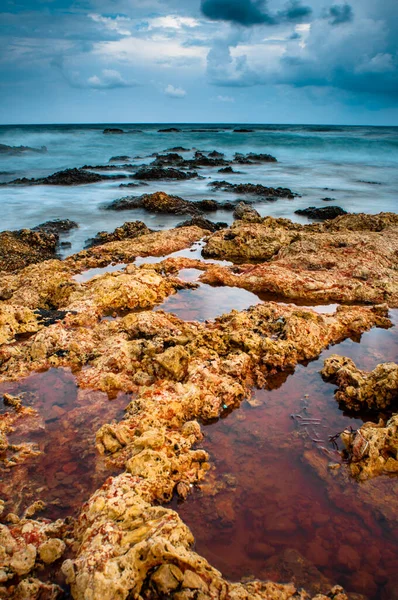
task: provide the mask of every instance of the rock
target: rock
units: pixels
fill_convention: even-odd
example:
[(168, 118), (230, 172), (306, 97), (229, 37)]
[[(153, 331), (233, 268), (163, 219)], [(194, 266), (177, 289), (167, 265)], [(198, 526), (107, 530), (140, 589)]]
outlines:
[(392, 307), (398, 306), (398, 273), (396, 269), (396, 259), (398, 248), (398, 216), (391, 213), (381, 213), (377, 215), (345, 215), (329, 221), (308, 225), (301, 225), (285, 219), (263, 218), (260, 223), (234, 222), (230, 228), (222, 232), (216, 232), (208, 238), (202, 253), (205, 257), (244, 263), (258, 262), (260, 264), (235, 267), (212, 266), (202, 275), (201, 280), (212, 285), (230, 285), (240, 287), (256, 293), (264, 292), (276, 294), (280, 298), (298, 299), (324, 304), (331, 302), (381, 304), (386, 302)]
[(183, 580), (184, 576), (180, 569), (176, 565), (170, 564), (163, 564), (157, 569), (151, 577), (151, 582), (155, 587), (159, 594), (168, 594), (175, 590), (179, 587), (182, 580)]
[(122, 134), (125, 132), (121, 129), (117, 128), (105, 128), (103, 131), (104, 134)]
[(224, 157), (224, 153), (214, 150), (210, 152), (209, 151), (208, 156), (211, 158), (222, 158)]
[(111, 180), (125, 178), (127, 175), (115, 175), (111, 176), (92, 172), (82, 169), (72, 168), (57, 172), (47, 177), (35, 179), (20, 178), (9, 182), (0, 184), (1, 186), (16, 185), (55, 185), (66, 186), (88, 184), (95, 183), (106, 180)]
[(34, 148), (26, 146), (11, 146), (3, 144), (0, 144), (0, 154), (19, 155), (27, 152), (38, 153), (46, 153), (47, 151), (46, 145), (40, 148)]
[(234, 211), (233, 215), (235, 219), (240, 220), (247, 222), (261, 222), (261, 218), (259, 213), (253, 207), (249, 205), (244, 202), (240, 202), (236, 207)]
[(325, 380), (336, 384), (338, 388), (335, 393), (336, 400), (343, 406), (349, 410), (381, 410), (397, 407), (398, 395), (398, 365), (394, 363), (381, 363), (371, 372), (363, 371), (357, 368), (351, 359), (333, 354), (324, 361), (324, 366), (321, 372), (322, 376)]
[(142, 235), (148, 234), (153, 232), (142, 222), (140, 221), (135, 221), (131, 222), (127, 222), (110, 233), (106, 232), (98, 232), (94, 238), (86, 239), (85, 248), (89, 248), (113, 241), (136, 238)]
[(186, 172), (176, 169), (172, 168), (150, 167), (145, 166), (140, 168), (132, 177), (135, 179), (146, 180), (158, 180), (162, 179), (185, 180), (194, 178), (199, 175), (195, 172), (190, 171)]
[(240, 153), (235, 153), (234, 162), (237, 162), (241, 164), (252, 164), (256, 162), (277, 162), (276, 158), (269, 154), (263, 154), (249, 153), (245, 155)]
[(150, 212), (170, 214), (179, 214), (200, 215), (203, 209), (212, 211), (217, 209), (218, 205), (215, 201), (207, 200), (196, 202), (188, 201), (176, 196), (172, 196), (162, 192), (156, 192), (152, 194), (147, 194), (137, 197), (132, 196), (119, 199), (106, 206), (106, 210), (129, 210), (138, 208), (142, 208)]
[(158, 133), (176, 133), (181, 132), (181, 129), (170, 127), (172, 128), (168, 128), (160, 129), (159, 128)]
[(18, 231), (5, 231), (0, 233), (0, 271), (13, 271), (24, 267), (32, 263), (36, 263), (54, 258), (57, 256), (58, 235), (41, 231), (35, 231), (27, 229), (23, 229)]
[(228, 167), (224, 167), (218, 170), (219, 173), (235, 173), (235, 172), (231, 166), (226, 166)]
[(43, 231), (47, 233), (59, 235), (60, 234), (69, 232), (71, 230), (80, 227), (77, 223), (68, 219), (54, 219), (43, 223), (32, 228), (32, 231)]
[(285, 197), (292, 199), (297, 195), (287, 188), (273, 188), (264, 186), (260, 184), (232, 184), (226, 181), (215, 181), (209, 184), (212, 187), (223, 191), (234, 192), (238, 194), (246, 194), (250, 195), (261, 196), (269, 200), (278, 198), (279, 197)]
[(209, 220), (202, 216), (195, 216), (190, 219), (182, 222), (176, 225), (177, 228), (182, 227), (196, 226), (209, 231), (214, 232), (228, 227), (227, 223), (219, 222), (213, 222)]
[(310, 219), (324, 220), (333, 219), (339, 216), (344, 215), (349, 213), (340, 207), (336, 206), (328, 206), (319, 208), (311, 207), (304, 209), (299, 209), (295, 211), (295, 214), (305, 216)]
[(398, 414), (394, 414), (385, 425), (382, 421), (378, 424), (371, 422), (364, 423), (361, 428), (356, 431), (346, 430), (341, 434), (341, 438), (346, 447), (346, 454), (348, 455), (350, 472), (353, 476), (362, 481), (368, 479), (384, 474), (398, 474)]
[(180, 381), (186, 377), (187, 373), (189, 356), (182, 346), (175, 346), (169, 348), (163, 353), (156, 356), (156, 360), (175, 380)]
[(249, 129), (241, 128), (239, 129), (234, 129), (233, 132), (236, 133), (251, 133), (255, 131), (253, 129)]
[(46, 564), (50, 564), (61, 558), (64, 552), (66, 547), (65, 543), (61, 540), (56, 538), (51, 538), (42, 543), (38, 548), (38, 552), (41, 560)]
[(175, 146), (177, 147), (173, 147), (166, 150), (166, 152), (189, 152), (190, 150), (181, 146)]
[(122, 155), (118, 156), (114, 156), (109, 159), (109, 162), (125, 162), (130, 160), (130, 157), (127, 155)]

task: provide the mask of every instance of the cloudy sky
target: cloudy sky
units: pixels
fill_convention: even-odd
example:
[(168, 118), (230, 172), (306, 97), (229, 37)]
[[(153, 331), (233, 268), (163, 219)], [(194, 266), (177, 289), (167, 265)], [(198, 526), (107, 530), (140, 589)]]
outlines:
[(0, 123), (166, 122), (313, 123), (328, 123), (398, 125), (398, 0), (351, 0), (347, 3), (329, 0), (0, 0)]

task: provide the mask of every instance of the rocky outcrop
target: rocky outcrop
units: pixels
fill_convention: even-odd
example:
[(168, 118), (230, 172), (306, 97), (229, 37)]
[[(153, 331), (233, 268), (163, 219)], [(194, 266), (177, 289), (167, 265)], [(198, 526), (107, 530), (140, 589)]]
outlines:
[(210, 186), (214, 189), (220, 190), (228, 192), (232, 192), (239, 194), (259, 196), (266, 199), (271, 200), (279, 198), (286, 198), (293, 199), (297, 194), (293, 193), (290, 189), (278, 187), (279, 188), (268, 187), (258, 184), (253, 184), (249, 183), (243, 184), (232, 184), (226, 181), (215, 181), (210, 183)]
[(107, 128), (103, 130), (104, 135), (105, 134), (123, 134), (124, 132), (122, 129), (118, 128)]
[(55, 219), (53, 220), (47, 221), (32, 228), (32, 231), (41, 231), (50, 234), (58, 235), (67, 233), (73, 229), (80, 227), (77, 223), (68, 219)]
[(164, 192), (156, 192), (152, 194), (144, 194), (140, 196), (128, 196), (114, 201), (105, 207), (106, 210), (113, 210), (117, 211), (126, 210), (131, 210), (139, 208), (145, 209), (149, 212), (182, 215), (186, 214), (195, 216), (199, 216), (203, 212), (214, 212), (220, 209), (229, 210), (234, 208), (233, 203), (223, 203), (221, 204), (214, 200), (208, 199), (193, 202), (174, 195), (170, 195)]
[[(211, 258), (227, 259), (246, 264), (230, 268), (214, 266), (202, 276), (202, 281), (212, 284), (236, 286), (258, 293), (272, 293), (281, 298), (322, 303), (332, 302), (389, 303), (391, 307), (398, 306), (397, 254), (398, 250), (398, 216), (391, 213), (382, 213), (378, 215), (345, 215), (323, 223), (302, 226), (285, 219), (264, 218), (260, 224), (237, 221), (227, 230), (214, 233), (208, 239), (202, 255)], [(246, 263), (262, 260), (263, 264), (251, 265)]]
[(234, 218), (237, 220), (254, 223), (259, 222), (262, 220), (259, 213), (251, 206), (244, 202), (240, 202), (236, 207), (233, 214)]
[(295, 211), (295, 214), (306, 217), (310, 219), (321, 220), (321, 221), (326, 220), (333, 219), (339, 216), (347, 214), (347, 211), (338, 206), (329, 206), (325, 207), (318, 208), (314, 207), (310, 207), (305, 209), (299, 209)]
[(187, 171), (183, 171), (173, 168), (166, 168), (155, 166), (151, 167), (143, 166), (133, 175), (133, 179), (144, 180), (185, 180), (194, 178), (199, 175), (195, 172)]
[(146, 235), (153, 232), (141, 221), (134, 221), (132, 222), (127, 222), (110, 233), (106, 232), (98, 232), (94, 238), (86, 239), (85, 248), (90, 248), (94, 246), (102, 245), (109, 242), (120, 241), (126, 239), (133, 239), (142, 235)]
[(338, 388), (335, 393), (336, 400), (345, 408), (349, 410), (375, 410), (396, 409), (398, 398), (398, 365), (394, 363), (381, 363), (373, 371), (369, 372), (358, 369), (352, 359), (334, 354), (325, 360), (321, 374), (325, 380), (336, 384)]
[(35, 153), (46, 153), (47, 151), (46, 145), (39, 148), (35, 148), (27, 146), (11, 146), (3, 144), (0, 144), (0, 155), (8, 155), (17, 156), (28, 152)]
[(208, 231), (213, 232), (223, 229), (227, 228), (229, 226), (225, 223), (221, 222), (214, 222), (209, 220), (202, 216), (195, 216), (190, 219), (182, 222), (176, 225), (177, 228), (180, 227), (196, 226)]
[[(30, 264), (41, 262), (55, 257), (57, 252), (57, 246), (59, 239), (58, 234), (48, 233), (42, 230), (36, 231), (25, 229), (17, 231), (5, 231), (0, 233), (0, 271), (6, 271), (10, 272), (24, 267)], [(5, 289), (2, 296), (0, 293), (0, 298), (4, 298), (4, 293), (7, 294)]]
[(127, 176), (121, 174), (112, 176), (96, 173), (84, 169), (72, 168), (57, 172), (47, 177), (39, 178), (35, 179), (21, 178), (5, 183), (0, 184), (1, 186), (10, 185), (55, 185), (66, 186), (87, 184), (96, 183), (101, 181), (127, 178)]
[(341, 438), (346, 448), (345, 453), (347, 458), (350, 471), (352, 476), (362, 481), (368, 479), (381, 475), (393, 475), (398, 473), (398, 414), (394, 414), (385, 424), (382, 420), (377, 424), (370, 422), (365, 423), (356, 431), (350, 430), (346, 430), (341, 434)]

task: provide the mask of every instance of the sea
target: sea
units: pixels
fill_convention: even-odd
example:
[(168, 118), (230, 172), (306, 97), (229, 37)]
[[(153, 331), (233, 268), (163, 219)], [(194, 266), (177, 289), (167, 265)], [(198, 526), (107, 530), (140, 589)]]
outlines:
[[(398, 127), (291, 125), (193, 124), (128, 124), (45, 125), (14, 125), (0, 126), (0, 144), (38, 148), (45, 146), (46, 152), (39, 153), (26, 151), (16, 155), (0, 153), (0, 184), (19, 178), (38, 178), (69, 168), (91, 165), (96, 166), (107, 165), (113, 156), (129, 156), (128, 163), (138, 166), (151, 163), (153, 155), (177, 146), (187, 149), (183, 156), (189, 159), (196, 150), (205, 151), (216, 150), (225, 153), (225, 158), (232, 158), (235, 153), (268, 153), (274, 155), (278, 162), (234, 166), (235, 174), (222, 174), (214, 167), (200, 169), (201, 178), (184, 181), (155, 181), (144, 187), (125, 189), (119, 187), (123, 181), (107, 181), (94, 184), (74, 186), (0, 186), (1, 217), (0, 230), (13, 230), (32, 227), (50, 219), (71, 219), (80, 225), (66, 238), (72, 245), (63, 251), (66, 256), (83, 248), (86, 241), (100, 231), (112, 231), (126, 221), (141, 220), (154, 229), (171, 228), (181, 221), (181, 216), (150, 214), (139, 209), (117, 212), (103, 210), (108, 203), (123, 196), (162, 191), (195, 201), (210, 198), (227, 201), (237, 199), (237, 195), (210, 189), (209, 182), (224, 179), (232, 183), (258, 183), (268, 186), (289, 188), (299, 195), (292, 200), (282, 199), (272, 202), (256, 199), (254, 206), (262, 216), (286, 217), (298, 222), (308, 222), (307, 218), (294, 214), (297, 209), (315, 206), (337, 205), (350, 212), (376, 213), (382, 211), (396, 211), (398, 207)], [(208, 217), (215, 221), (232, 222), (232, 212), (219, 210)], [(105, 128), (119, 128), (124, 134), (104, 134)], [(159, 130), (171, 128), (179, 131), (163, 132)]]

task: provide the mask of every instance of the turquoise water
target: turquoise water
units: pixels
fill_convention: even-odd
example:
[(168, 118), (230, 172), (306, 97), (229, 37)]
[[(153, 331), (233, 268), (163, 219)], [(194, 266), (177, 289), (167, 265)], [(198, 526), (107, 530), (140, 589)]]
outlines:
[[(0, 189), (1, 230), (33, 226), (51, 218), (67, 218), (78, 221), (80, 228), (71, 232), (72, 252), (82, 248), (85, 240), (101, 230), (111, 231), (125, 221), (140, 219), (153, 228), (168, 228), (183, 220), (180, 216), (151, 215), (138, 210), (113, 213), (101, 211), (103, 205), (123, 196), (163, 191), (194, 200), (209, 198), (226, 201), (236, 199), (234, 194), (212, 191), (208, 185), (211, 181), (225, 179), (233, 183), (259, 183), (269, 186), (289, 187), (302, 196), (293, 200), (281, 199), (273, 203), (257, 201), (255, 205), (260, 214), (291, 218), (301, 222), (309, 222), (293, 213), (296, 209), (311, 206), (326, 206), (322, 199), (328, 197), (347, 211), (361, 212), (397, 211), (398, 202), (398, 127), (370, 127), (275, 125), (258, 125), (150, 124), (99, 124), (101, 125), (0, 126), (0, 144), (15, 146), (47, 147), (47, 153), (24, 153), (18, 156), (0, 155), (0, 183), (20, 177), (41, 177), (66, 168), (107, 164), (110, 158), (117, 155), (128, 155), (135, 166), (152, 162), (150, 155), (178, 145), (190, 149), (184, 156), (190, 158), (194, 149), (223, 151), (228, 159), (236, 152), (260, 152), (273, 154), (279, 162), (254, 165), (236, 165), (237, 174), (219, 174), (217, 168), (201, 168), (200, 175), (204, 178), (179, 182), (171, 181), (150, 182), (149, 186), (127, 189), (118, 188), (121, 180), (74, 187), (45, 186), (25, 187), (4, 187)], [(210, 215), (211, 220), (232, 221), (231, 212), (219, 211)], [(122, 135), (103, 135), (104, 127), (117, 127), (127, 132)], [(158, 133), (158, 129), (176, 127), (180, 132)], [(240, 127), (253, 130), (248, 133), (237, 133), (233, 130)]]

